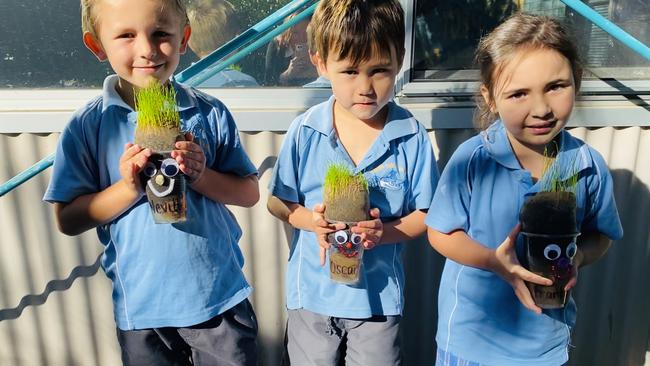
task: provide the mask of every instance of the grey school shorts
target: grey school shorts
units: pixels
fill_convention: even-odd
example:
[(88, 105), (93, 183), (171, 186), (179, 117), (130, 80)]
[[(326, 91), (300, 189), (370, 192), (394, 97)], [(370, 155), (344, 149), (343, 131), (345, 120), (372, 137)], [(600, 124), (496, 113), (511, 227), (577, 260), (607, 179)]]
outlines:
[(118, 340), (122, 350), (122, 360), (124, 365), (161, 366), (172, 365), (193, 366), (221, 365), (228, 366), (255, 366), (257, 362), (257, 350), (256, 339), (258, 327), (256, 318), (249, 300), (245, 300), (223, 313), (203, 323), (188, 327), (177, 328), (171, 327), (125, 331), (117, 329)]
[(388, 366), (401, 365), (401, 356), (399, 344), (399, 323), (402, 316), (376, 316), (366, 319), (352, 319), (331, 317), (315, 313), (302, 309), (288, 311), (287, 348), (290, 364), (294, 366), (334, 366), (339, 364), (340, 358), (344, 358), (346, 366)]

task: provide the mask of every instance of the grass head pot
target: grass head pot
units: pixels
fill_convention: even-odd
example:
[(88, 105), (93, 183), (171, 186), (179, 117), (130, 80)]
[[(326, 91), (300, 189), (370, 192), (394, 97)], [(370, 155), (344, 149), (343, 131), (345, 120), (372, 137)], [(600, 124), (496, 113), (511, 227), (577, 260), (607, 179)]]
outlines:
[(361, 236), (352, 232), (350, 228), (360, 221), (369, 220), (369, 209), (368, 184), (362, 174), (353, 174), (345, 164), (333, 164), (328, 167), (323, 186), (323, 193), (325, 208), (325, 218), (329, 223), (340, 222), (346, 223), (346, 228), (328, 235), (328, 241), (330, 245), (329, 255), (330, 263), (330, 278), (335, 281), (346, 284), (354, 284), (359, 281), (362, 265), (363, 248)]
[(135, 91), (135, 103), (138, 116), (134, 142), (144, 148), (150, 148), (153, 153), (140, 175), (153, 216), (156, 223), (171, 223), (186, 221), (186, 178), (180, 170), (176, 161), (171, 157), (171, 153), (177, 141), (184, 140), (180, 128), (180, 117), (176, 107), (176, 96), (173, 87), (154, 83), (148, 87)]

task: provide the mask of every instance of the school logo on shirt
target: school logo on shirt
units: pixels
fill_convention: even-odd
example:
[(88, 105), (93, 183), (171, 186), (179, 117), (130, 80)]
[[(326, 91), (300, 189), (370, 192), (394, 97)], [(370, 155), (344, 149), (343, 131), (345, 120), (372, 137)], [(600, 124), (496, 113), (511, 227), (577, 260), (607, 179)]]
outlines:
[(373, 174), (367, 177), (368, 183), (370, 187), (376, 187), (382, 190), (399, 191), (403, 190), (404, 184), (404, 180), (394, 168), (385, 171), (381, 174)]

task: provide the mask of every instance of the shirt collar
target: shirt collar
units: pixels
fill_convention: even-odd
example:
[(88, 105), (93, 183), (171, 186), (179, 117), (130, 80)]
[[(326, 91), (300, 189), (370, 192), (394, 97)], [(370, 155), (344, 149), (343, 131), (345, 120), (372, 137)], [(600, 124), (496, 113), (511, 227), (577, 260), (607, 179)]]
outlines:
[(481, 132), (481, 138), (486, 149), (493, 159), (505, 167), (517, 170), (522, 168), (516, 158), (516, 157), (508, 139), (506, 131), (501, 120), (497, 120), (485, 130)]
[[(580, 140), (572, 137), (564, 128), (560, 133), (560, 145), (558, 154), (553, 165), (561, 167), (558, 171), (562, 179), (567, 179), (572, 175), (580, 172), (585, 169), (592, 167), (592, 162), (589, 157), (588, 148), (586, 144)], [(510, 169), (514, 169), (518, 170), (522, 169), (513, 151), (507, 136), (506, 130), (501, 120), (497, 120), (484, 131), (481, 134), (484, 145), (489, 154), (500, 164)]]
[[(116, 88), (119, 78), (117, 75), (110, 75), (104, 80), (102, 94), (102, 112), (106, 111), (111, 106), (115, 106), (127, 109), (130, 113), (134, 110), (126, 103), (123, 100), (117, 92)], [(194, 91), (190, 88), (177, 82), (172, 78), (170, 80), (176, 91), (177, 104), (179, 112), (196, 106), (198, 105)]]
[[(418, 129), (418, 125), (416, 119), (408, 112), (402, 108), (397, 108), (396, 104), (392, 101), (387, 104), (389, 108), (385, 125), (381, 133), (382, 138), (389, 142), (398, 138), (416, 133)], [(334, 130), (333, 123), (333, 109), (335, 97), (331, 96), (328, 101), (319, 105), (308, 111), (305, 117), (305, 125), (324, 135), (328, 136), (332, 135)]]

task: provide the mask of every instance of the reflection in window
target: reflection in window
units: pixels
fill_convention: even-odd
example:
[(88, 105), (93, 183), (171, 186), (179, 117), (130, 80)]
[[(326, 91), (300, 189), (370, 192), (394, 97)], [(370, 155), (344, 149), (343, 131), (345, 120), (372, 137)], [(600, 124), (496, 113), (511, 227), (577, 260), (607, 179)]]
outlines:
[[(113, 72), (107, 62), (99, 63), (83, 44), (80, 21), (79, 0), (0, 0), (0, 84), (0, 88), (99, 88), (106, 76)], [(250, 27), (289, 2), (289, 0), (229, 0), (239, 22), (239, 32)], [(228, 71), (226, 76), (232, 78), (240, 72), (260, 84), (264, 81), (265, 75), (266, 49), (262, 47), (247, 57)], [(177, 72), (184, 69), (200, 58), (189, 49), (182, 57)], [(201, 2), (201, 0), (188, 0), (188, 4)]]
[[(416, 0), (416, 19), (414, 23), (415, 45), (413, 59), (413, 80), (476, 80), (478, 73), (473, 69), (473, 54), (480, 37), (489, 32), (512, 13), (520, 10), (537, 14), (543, 14), (563, 19), (574, 32), (589, 72), (597, 77), (624, 79), (643, 79), (650, 78), (650, 69), (646, 60), (567, 7), (559, 0)], [(614, 22), (645, 44), (650, 43), (650, 2), (646, 0), (593, 0), (584, 2)]]
[[(318, 76), (315, 66), (308, 48), (307, 35), (307, 27), (310, 21), (310, 17), (297, 23), (274, 39), (269, 43), (266, 52), (265, 75), (265, 85), (270, 86), (274, 85), (289, 86), (301, 86), (309, 83), (315, 80)], [(287, 18), (292, 20), (295, 14)]]

